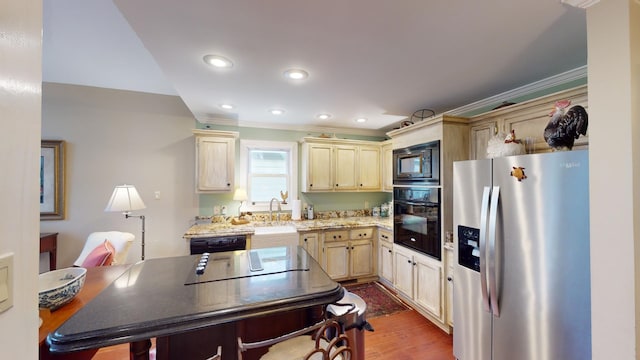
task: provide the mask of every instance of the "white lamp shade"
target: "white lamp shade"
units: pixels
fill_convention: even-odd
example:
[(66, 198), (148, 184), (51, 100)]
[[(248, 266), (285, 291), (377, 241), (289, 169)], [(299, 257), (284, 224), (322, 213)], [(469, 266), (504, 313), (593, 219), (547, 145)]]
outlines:
[(245, 189), (241, 188), (237, 188), (234, 193), (233, 198), (234, 201), (246, 201), (247, 199), (247, 193)]
[(134, 185), (122, 185), (116, 186), (108, 203), (105, 209), (106, 212), (128, 212), (146, 208), (146, 207)]

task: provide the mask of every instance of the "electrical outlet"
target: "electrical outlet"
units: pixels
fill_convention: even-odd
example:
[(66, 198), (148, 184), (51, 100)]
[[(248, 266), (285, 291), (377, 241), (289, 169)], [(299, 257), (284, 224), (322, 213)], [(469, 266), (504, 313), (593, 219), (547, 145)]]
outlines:
[(159, 199), (160, 199), (161, 195), (160, 191), (158, 190), (154, 192), (154, 195), (156, 200)]
[(221, 209), (219, 205), (215, 205), (213, 208), (213, 215), (215, 216), (220, 215), (221, 211)]
[(366, 201), (365, 199), (364, 204), (364, 208), (367, 209), (369, 208), (369, 201)]

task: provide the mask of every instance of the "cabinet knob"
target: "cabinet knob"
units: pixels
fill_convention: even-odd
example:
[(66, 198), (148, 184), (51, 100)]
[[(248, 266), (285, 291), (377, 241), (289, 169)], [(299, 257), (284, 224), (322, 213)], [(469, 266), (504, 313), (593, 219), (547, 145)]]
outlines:
[(227, 186), (230, 186), (232, 184), (228, 183), (227, 182)]
[(304, 238), (304, 242), (307, 242), (307, 238)]
[(410, 260), (408, 260), (408, 263), (411, 264), (413, 262)]
[(337, 187), (340, 185), (338, 184), (334, 185)]
[(389, 249), (388, 252), (391, 253), (392, 253), (392, 250)]
[(414, 266), (417, 265), (416, 261), (415, 263), (414, 261), (412, 265)]
[(309, 184), (309, 187), (312, 187), (313, 185), (314, 184)]
[(447, 277), (447, 281), (451, 282), (453, 280), (452, 277)]

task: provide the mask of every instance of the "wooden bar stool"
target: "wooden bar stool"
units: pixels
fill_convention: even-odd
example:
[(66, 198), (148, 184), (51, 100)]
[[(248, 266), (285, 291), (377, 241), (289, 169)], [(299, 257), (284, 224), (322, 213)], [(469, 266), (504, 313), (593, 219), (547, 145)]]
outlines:
[[(238, 340), (238, 359), (242, 360), (242, 353), (248, 349), (259, 348), (269, 346), (269, 351), (260, 358), (260, 360), (351, 360), (352, 354), (348, 338), (344, 333), (340, 324), (334, 319), (328, 319), (311, 326), (276, 338), (250, 343), (243, 343), (240, 337)], [(308, 334), (314, 332), (312, 336)]]

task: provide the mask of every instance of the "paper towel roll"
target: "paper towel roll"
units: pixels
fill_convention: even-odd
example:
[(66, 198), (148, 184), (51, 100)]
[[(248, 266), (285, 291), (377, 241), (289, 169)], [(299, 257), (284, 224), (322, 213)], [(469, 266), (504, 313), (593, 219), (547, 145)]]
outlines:
[(292, 220), (300, 220), (301, 218), (301, 200), (293, 200), (292, 203)]

